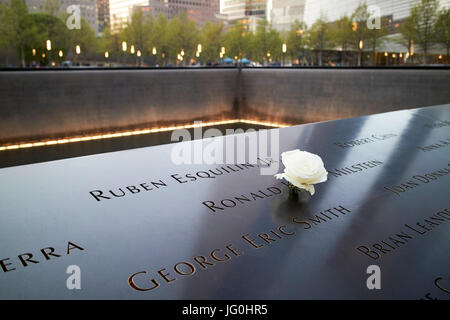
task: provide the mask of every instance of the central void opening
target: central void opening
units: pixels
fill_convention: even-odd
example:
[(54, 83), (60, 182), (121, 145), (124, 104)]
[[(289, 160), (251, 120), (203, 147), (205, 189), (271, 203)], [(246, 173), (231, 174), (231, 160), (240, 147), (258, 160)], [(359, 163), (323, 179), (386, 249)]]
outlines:
[[(97, 154), (116, 151), (167, 144), (177, 142), (171, 140), (172, 131), (161, 132), (112, 138), (52, 145), (5, 151), (0, 158), (0, 168), (22, 165), (69, 158)], [(202, 133), (210, 128), (218, 129), (225, 135), (227, 129), (241, 129), (245, 131), (249, 129), (260, 130), (274, 128), (267, 126), (239, 122), (231, 124), (208, 126), (202, 127)], [(187, 129), (191, 134), (192, 139), (194, 139), (194, 129)]]

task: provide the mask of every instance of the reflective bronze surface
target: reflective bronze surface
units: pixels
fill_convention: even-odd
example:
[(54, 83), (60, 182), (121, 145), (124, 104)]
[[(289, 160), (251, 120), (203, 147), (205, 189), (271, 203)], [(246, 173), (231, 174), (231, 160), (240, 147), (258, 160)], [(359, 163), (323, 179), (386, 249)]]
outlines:
[[(406, 110), (343, 120), (317, 123), (279, 129), (280, 152), (298, 148), (320, 155), (329, 173), (327, 182), (317, 185), (314, 197), (301, 195), (297, 198), (290, 196), (285, 185), (271, 175), (261, 175), (258, 167), (238, 168), (212, 178), (200, 178), (197, 172), (215, 170), (227, 165), (174, 164), (170, 158), (174, 144), (143, 148), (15, 167), (0, 169), (0, 258), (4, 262), (0, 272), (0, 298), (208, 299), (356, 299), (449, 299), (450, 257), (448, 247), (450, 240), (450, 144), (450, 105), (438, 107)], [(68, 265), (78, 265), (81, 270), (81, 290), (67, 290)], [(378, 265), (381, 271), (381, 290), (369, 290), (366, 284), (369, 265)], [(96, 199), (90, 192), (98, 190), (109, 197)], [(222, 208), (214, 212), (203, 202), (213, 203)], [(124, 197), (114, 197), (108, 191), (120, 194), (119, 188), (125, 193)], [(52, 247), (59, 257), (47, 255)], [(194, 182), (186, 174), (198, 177)], [(251, 199), (239, 202), (235, 197)], [(24, 262), (28, 258), (39, 262)], [(201, 140), (206, 145), (212, 140)]]

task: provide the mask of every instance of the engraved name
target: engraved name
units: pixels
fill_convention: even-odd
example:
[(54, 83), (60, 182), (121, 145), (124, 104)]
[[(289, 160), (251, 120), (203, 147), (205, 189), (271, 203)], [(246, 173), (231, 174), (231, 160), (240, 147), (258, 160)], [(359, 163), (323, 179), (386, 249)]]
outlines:
[(392, 133), (388, 133), (390, 134), (374, 134), (369, 137), (354, 140), (343, 142), (334, 142), (334, 144), (342, 148), (349, 148), (358, 146), (370, 143), (373, 143), (382, 140), (384, 140), (396, 137), (399, 135)]
[(374, 260), (378, 260), (384, 255), (391, 254), (400, 247), (401, 247), (409, 243), (413, 239), (427, 234), (444, 223), (450, 221), (450, 207), (447, 207), (424, 219), (413, 224), (404, 224), (404, 228), (398, 232), (378, 241), (371, 245), (362, 245), (357, 247), (356, 250), (360, 253)]
[(434, 129), (443, 127), (448, 126), (450, 125), (450, 121), (448, 121), (444, 120), (444, 121), (437, 122), (432, 124), (427, 124), (423, 126), (430, 129)]
[(198, 269), (204, 270), (212, 268), (216, 265), (221, 263), (225, 263), (236, 257), (243, 255), (243, 252), (236, 248), (231, 243), (223, 248), (217, 248), (212, 250), (206, 255), (201, 255), (175, 263), (171, 268), (166, 267), (162, 268), (157, 271), (153, 275), (149, 275), (147, 271), (143, 270), (132, 274), (128, 279), (128, 283), (133, 290), (144, 292), (153, 290), (157, 288), (162, 284), (169, 284), (181, 278), (185, 278), (194, 275)]
[(14, 264), (11, 260), (11, 258), (0, 259), (0, 266), (3, 272), (9, 272), (15, 270), (19, 266), (23, 267), (27, 267), (31, 265), (40, 263), (41, 261), (45, 261), (52, 260), (56, 258), (60, 258), (65, 250), (66, 255), (70, 254), (71, 250), (85, 250), (82, 247), (72, 242), (68, 241), (66, 246), (64, 251), (62, 252), (57, 253), (54, 247), (47, 247), (40, 249), (38, 254), (28, 252), (17, 255), (17, 259), (20, 264)]
[(170, 175), (167, 179), (161, 180), (161, 179), (133, 184), (114, 188), (100, 189), (89, 191), (90, 196), (98, 202), (129, 196), (146, 194), (150, 191), (154, 192), (158, 190), (165, 189), (171, 185), (169, 184), (182, 184), (202, 181), (203, 180), (214, 180), (219, 177), (222, 176), (234, 174), (238, 174), (243, 171), (255, 168), (270, 167), (273, 163), (278, 161), (268, 158), (262, 159), (257, 157), (257, 163), (253, 164), (248, 163), (238, 164), (226, 165), (212, 169), (186, 173), (178, 173)]
[(344, 175), (348, 175), (356, 173), (379, 166), (383, 164), (383, 162), (378, 160), (373, 160), (371, 161), (370, 161), (359, 163), (349, 166), (337, 169), (332, 170), (328, 170), (328, 173), (332, 175), (331, 176), (335, 177), (339, 177)]
[[(214, 201), (208, 200), (201, 203), (213, 212), (216, 213), (219, 211), (223, 211), (228, 208), (233, 208), (239, 205), (244, 205), (250, 202), (252, 202), (278, 195), (282, 193), (281, 189), (275, 186), (271, 186), (264, 189), (248, 193), (249, 194), (241, 194), (220, 200)], [(282, 184), (288, 185), (285, 181), (281, 181)]]
[(416, 147), (420, 150), (424, 152), (427, 152), (442, 148), (450, 145), (450, 139), (448, 138), (445, 140), (441, 140), (438, 142), (437, 143), (421, 147)]
[[(218, 264), (227, 263), (233, 260), (237, 257), (244, 255), (245, 251), (231, 244), (229, 244), (221, 248), (216, 248), (205, 254), (182, 260), (168, 267), (162, 268), (153, 273), (142, 270), (134, 273), (129, 276), (128, 281), (129, 286), (134, 290), (142, 292), (151, 291), (158, 288), (163, 284), (169, 284), (179, 279), (186, 278), (194, 275), (199, 270), (205, 270), (213, 268)], [(294, 237), (297, 233), (296, 227), (302, 226), (305, 229), (310, 229), (314, 226), (334, 219), (337, 217), (344, 216), (352, 211), (340, 205), (335, 207), (322, 211), (312, 216), (300, 218), (296, 217), (292, 217), (292, 225), (281, 225), (277, 227), (273, 227), (263, 232), (252, 234), (243, 234), (241, 238), (248, 249), (259, 249), (269, 247), (273, 244), (283, 240)]]
[[(388, 186), (384, 186), (384, 189), (389, 191), (399, 196), (404, 193), (408, 192), (408, 191), (437, 180), (449, 174), (450, 170), (449, 168), (443, 168), (438, 170), (431, 172), (419, 175), (413, 175), (410, 179), (399, 184), (387, 187)], [(450, 166), (450, 163), (447, 165)]]

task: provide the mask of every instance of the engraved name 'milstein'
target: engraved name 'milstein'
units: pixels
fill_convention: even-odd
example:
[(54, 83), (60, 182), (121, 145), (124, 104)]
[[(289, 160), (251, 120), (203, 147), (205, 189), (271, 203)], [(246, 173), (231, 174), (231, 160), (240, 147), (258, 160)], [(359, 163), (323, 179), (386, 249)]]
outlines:
[(365, 170), (377, 167), (383, 164), (383, 162), (379, 160), (370, 160), (372, 161), (368, 161), (354, 164), (346, 167), (340, 168), (336, 168), (332, 170), (328, 170), (328, 173), (333, 177), (339, 177), (353, 174), (358, 173)]

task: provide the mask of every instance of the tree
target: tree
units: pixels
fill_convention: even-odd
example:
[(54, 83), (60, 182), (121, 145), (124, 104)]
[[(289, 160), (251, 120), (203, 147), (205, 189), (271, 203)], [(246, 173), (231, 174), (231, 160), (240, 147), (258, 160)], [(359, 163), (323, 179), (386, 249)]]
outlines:
[(322, 67), (322, 54), (324, 50), (328, 48), (331, 44), (332, 40), (331, 34), (329, 29), (329, 25), (325, 16), (321, 16), (311, 27), (308, 33), (308, 46), (317, 51), (318, 55), (318, 65)]
[(297, 59), (301, 50), (304, 49), (306, 43), (305, 34), (307, 34), (307, 27), (305, 23), (295, 20), (287, 34), (286, 41), (288, 53), (292, 60)]
[[(56, 61), (62, 58), (58, 55), (60, 49), (63, 53), (67, 55), (70, 44), (68, 37), (68, 30), (63, 22), (59, 18), (43, 13), (37, 13), (33, 14), (29, 14), (29, 18), (31, 21), (31, 25), (34, 30), (34, 37), (30, 38), (28, 43), (26, 45), (25, 61), (33, 61), (40, 57), (43, 52), (47, 56), (40, 61), (45, 64), (50, 61)], [(46, 40), (51, 40), (51, 51), (46, 50)], [(32, 49), (36, 49), (36, 56), (31, 55)]]
[(353, 46), (358, 52), (358, 66), (361, 66), (362, 62), (362, 54), (365, 41), (369, 38), (369, 30), (367, 26), (367, 22), (370, 17), (368, 10), (367, 4), (363, 4), (359, 4), (352, 15), (352, 28), (354, 32), (353, 35)]
[(436, 42), (443, 45), (446, 49), (446, 64), (449, 64), (450, 56), (449, 58), (450, 40), (450, 8), (446, 8), (448, 9), (443, 9), (439, 12), (436, 23), (435, 28), (435, 30)]
[(254, 45), (253, 47), (255, 51), (254, 58), (263, 63), (266, 61), (275, 60), (279, 60), (281, 56), (282, 42), (279, 32), (272, 28), (269, 23), (266, 19), (261, 19), (258, 23), (254, 37), (253, 41)]
[(186, 12), (182, 12), (174, 18), (170, 20), (167, 26), (167, 41), (169, 54), (170, 58), (176, 58), (178, 54), (184, 53), (183, 59), (184, 63), (189, 62), (190, 60), (195, 54), (199, 40), (199, 36), (195, 21), (189, 20)]
[(417, 16), (409, 15), (404, 21), (401, 25), (399, 30), (401, 35), (401, 38), (399, 38), (398, 42), (407, 48), (409, 57), (413, 60), (413, 50), (414, 40), (416, 37), (416, 32), (415, 27), (417, 24), (417, 20), (416, 22)]
[(81, 51), (80, 55), (84, 57), (88, 57), (97, 52), (97, 39), (94, 31), (86, 21), (81, 17), (81, 28), (77, 29), (69, 30), (69, 47), (76, 58), (76, 45), (80, 46)]
[(340, 47), (342, 53), (341, 62), (342, 66), (346, 64), (347, 56), (347, 51), (352, 47), (354, 40), (354, 32), (352, 29), (352, 20), (347, 16), (342, 17), (342, 18), (335, 22), (335, 26), (333, 30), (333, 36), (336, 46)]
[(134, 45), (136, 49), (134, 50), (140, 50), (145, 54), (149, 53), (147, 45), (151, 36), (151, 32), (153, 24), (152, 15), (148, 18), (145, 17), (144, 14), (140, 8), (135, 8), (132, 13), (131, 20), (127, 25), (123, 31), (124, 40), (131, 45)]
[(217, 61), (219, 56), (223, 41), (224, 35), (223, 33), (224, 27), (222, 23), (219, 24), (210, 22), (206, 22), (202, 30), (202, 52), (201, 54), (202, 60), (210, 62)]
[(380, 22), (380, 28), (378, 29), (376, 28), (367, 30), (367, 42), (372, 52), (372, 65), (376, 65), (376, 50), (378, 45), (384, 41), (383, 37), (389, 34), (389, 23), (387, 19), (383, 17)]
[(0, 3), (0, 44), (0, 48), (7, 48), (9, 44), (5, 33), (6, 31), (6, 26), (4, 22), (4, 14), (6, 14), (7, 8), (3, 3)]
[(268, 60), (270, 55), (269, 35), (269, 22), (265, 19), (261, 19), (263, 20), (259, 20), (257, 24), (255, 36), (253, 40), (255, 53), (254, 58), (260, 62), (264, 64)]
[(102, 32), (102, 36), (99, 40), (99, 44), (98, 48), (100, 53), (104, 54), (107, 51), (109, 55), (109, 59), (119, 61), (121, 52), (121, 38), (119, 33), (112, 33), (110, 28), (106, 27)]
[(2, 19), (2, 34), (4, 38), (3, 41), (16, 48), (19, 53), (19, 58), (21, 62), (21, 66), (25, 68), (25, 46), (30, 39), (35, 37), (35, 31), (32, 25), (32, 22), (29, 17), (27, 5), (24, 0), (11, 0), (11, 1), (7, 9), (3, 12)]
[(250, 40), (247, 40), (245, 30), (244, 24), (239, 20), (233, 27), (231, 27), (227, 33), (225, 38), (226, 56), (242, 58), (245, 51), (251, 51), (248, 48), (251, 44)]
[(155, 48), (155, 57), (156, 55), (155, 63), (163, 63), (165, 64), (169, 49), (167, 42), (167, 34), (168, 22), (166, 17), (161, 12), (156, 19), (153, 25), (153, 29), (152, 36), (148, 40), (147, 48), (151, 48), (153, 56), (153, 48)]
[(44, 12), (52, 16), (56, 16), (58, 13), (60, 9), (60, 4), (59, 0), (46, 0), (44, 4)]
[(413, 38), (414, 43), (418, 45), (422, 48), (424, 55), (424, 63), (427, 63), (428, 59), (427, 60), (428, 51), (430, 47), (433, 43), (435, 39), (435, 26), (437, 15), (437, 11), (439, 3), (438, 0), (421, 0), (421, 3), (412, 8), (411, 13), (411, 21), (414, 23), (412, 32)]

